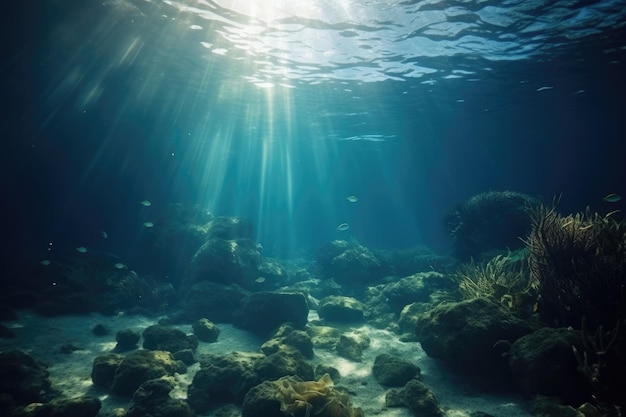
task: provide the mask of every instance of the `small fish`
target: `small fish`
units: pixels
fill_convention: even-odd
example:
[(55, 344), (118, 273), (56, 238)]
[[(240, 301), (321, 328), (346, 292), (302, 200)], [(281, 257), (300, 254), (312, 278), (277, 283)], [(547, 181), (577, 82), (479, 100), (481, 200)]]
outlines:
[(152, 205), (152, 203), (148, 200), (142, 200), (140, 204), (146, 207), (148, 207)]
[(101, 231), (101, 236), (105, 239), (109, 238), (108, 237), (108, 233), (104, 231)]
[(353, 195), (350, 195), (346, 197), (346, 200), (349, 202), (354, 203), (358, 201), (358, 199), (357, 197)]
[(77, 251), (81, 253), (86, 253), (88, 248), (80, 246), (82, 247), (77, 247), (76, 250)]
[(264, 277), (258, 277), (255, 281), (256, 283), (261, 284), (265, 282), (266, 280), (266, 278)]
[(607, 195), (602, 199), (607, 202), (614, 203), (620, 201), (622, 197), (620, 195), (613, 193)]
[(51, 262), (48, 260), (42, 260), (40, 263), (45, 266), (49, 266)]
[(125, 265), (122, 263), (118, 263), (120, 262), (116, 263), (115, 262), (114, 267), (117, 269), (121, 269), (125, 268)]
[(154, 225), (154, 223), (149, 221), (143, 223), (144, 227), (148, 228), (152, 228)]
[(604, 216), (605, 219), (608, 218), (613, 215), (617, 214), (621, 212), (621, 210), (617, 209), (619, 210), (614, 210), (608, 213)]
[(350, 228), (349, 224), (345, 223), (343, 223), (338, 226), (337, 225), (337, 230), (342, 231), (348, 230)]
[(538, 92), (552, 89), (555, 87), (551, 86), (544, 86), (542, 87), (541, 87), (536, 90)]

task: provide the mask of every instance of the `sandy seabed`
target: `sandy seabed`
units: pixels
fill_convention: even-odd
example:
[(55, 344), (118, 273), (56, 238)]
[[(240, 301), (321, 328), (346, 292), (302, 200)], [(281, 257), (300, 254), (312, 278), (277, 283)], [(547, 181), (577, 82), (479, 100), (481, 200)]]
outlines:
[[(129, 315), (103, 316), (96, 314), (81, 316), (42, 317), (33, 313), (21, 311), (18, 315), (18, 320), (6, 324), (17, 336), (11, 339), (0, 339), (0, 351), (20, 349), (47, 365), (52, 387), (67, 396), (91, 395), (99, 397), (102, 402), (101, 415), (118, 408), (128, 408), (129, 399), (110, 395), (92, 384), (90, 375), (94, 358), (110, 352), (115, 348), (115, 332), (124, 329), (133, 329), (141, 333), (147, 327), (158, 322), (159, 318)], [(312, 364), (330, 365), (338, 369), (342, 377), (337, 384), (350, 389), (353, 406), (362, 408), (365, 416), (414, 417), (406, 408), (385, 408), (385, 394), (388, 389), (377, 383), (371, 372), (375, 357), (382, 353), (392, 354), (420, 366), (424, 383), (433, 390), (447, 417), (470, 417), (472, 412), (480, 411), (496, 417), (526, 417), (531, 415), (524, 407), (524, 401), (521, 397), (486, 395), (479, 392), (463, 381), (440, 368), (436, 362), (427, 356), (417, 342), (401, 342), (395, 333), (366, 326), (351, 328), (367, 334), (372, 344), (364, 352), (362, 362), (354, 362), (343, 358), (328, 350), (316, 349)], [(218, 341), (214, 343), (200, 343), (196, 354), (223, 355), (234, 351), (249, 352), (260, 352), (260, 347), (264, 341), (251, 333), (223, 323), (218, 325), (221, 331)], [(187, 373), (175, 375), (175, 388), (170, 395), (177, 398), (186, 398), (187, 389), (199, 367), (197, 363), (188, 368)], [(105, 336), (95, 336), (91, 330), (96, 324), (103, 324), (112, 332)], [(61, 346), (71, 344), (82, 349), (68, 354), (61, 352)], [(192, 333), (191, 324), (174, 326), (188, 334)], [(312, 310), (309, 320), (317, 320), (317, 314)]]

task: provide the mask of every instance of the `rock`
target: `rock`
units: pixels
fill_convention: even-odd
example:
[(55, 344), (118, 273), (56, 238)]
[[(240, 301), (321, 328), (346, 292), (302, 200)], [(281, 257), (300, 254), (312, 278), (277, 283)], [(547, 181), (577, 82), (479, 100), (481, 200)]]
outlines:
[(174, 353), (180, 350), (189, 349), (195, 350), (198, 345), (198, 341), (195, 335), (187, 335), (182, 331), (176, 328), (159, 324), (155, 324), (145, 329), (143, 333), (143, 345), (144, 349), (155, 350), (162, 350)]
[(98, 413), (101, 407), (101, 402), (98, 398), (89, 396), (75, 397), (77, 398), (59, 397), (55, 398), (37, 408), (32, 417), (74, 417), (78, 416), (83, 417), (95, 417)]
[(353, 331), (341, 335), (335, 349), (339, 356), (358, 362), (362, 360), (363, 350), (370, 346), (370, 340), (368, 336), (361, 332)]
[(420, 381), (413, 379), (408, 382), (401, 390), (391, 390), (386, 393), (386, 405), (389, 407), (405, 407), (409, 409), (414, 416), (419, 417), (443, 417), (444, 414), (433, 392), (424, 384)]
[(397, 315), (406, 305), (417, 302), (423, 303), (429, 301), (431, 293), (437, 289), (449, 287), (451, 282), (446, 276), (437, 272), (432, 271), (428, 272), (422, 272), (407, 276), (385, 286), (382, 291), (382, 294)]
[(380, 354), (375, 359), (372, 371), (373, 374), (378, 383), (382, 385), (394, 387), (399, 387), (403, 386), (412, 379), (420, 379), (421, 370), (418, 366), (397, 357), (387, 354)]
[(341, 331), (333, 327), (327, 326), (321, 326), (309, 324), (307, 327), (307, 333), (311, 337), (313, 344), (316, 348), (330, 349), (334, 349), (341, 335)]
[(195, 322), (192, 327), (194, 333), (200, 341), (211, 343), (216, 342), (220, 333), (219, 328), (212, 322), (206, 318), (202, 318)]
[(584, 417), (584, 414), (570, 406), (559, 404), (553, 401), (553, 399), (542, 395), (537, 395), (530, 402), (530, 411), (533, 416), (542, 417)]
[(114, 351), (126, 351), (136, 349), (141, 336), (139, 332), (131, 329), (124, 329), (116, 332), (116, 339), (117, 343)]
[(267, 355), (270, 355), (281, 350), (295, 350), (299, 352), (307, 358), (312, 359), (314, 355), (313, 347), (313, 343), (310, 336), (305, 332), (301, 330), (295, 330), (290, 326), (283, 324), (272, 337), (261, 346), (261, 351)]
[(260, 292), (251, 294), (245, 301), (242, 307), (235, 317), (234, 324), (238, 327), (252, 332), (260, 336), (264, 337), (284, 323), (290, 323), (295, 329), (302, 329), (307, 323), (309, 310), (306, 298), (302, 293), (284, 293)]
[(50, 388), (49, 374), (46, 370), (46, 366), (37, 361), (29, 355), (19, 350), (12, 350), (4, 352), (0, 352), (0, 376), (0, 393), (8, 394), (16, 404), (26, 404), (34, 402), (42, 402), (43, 396)]
[(260, 380), (274, 380), (287, 375), (294, 375), (306, 380), (314, 379), (314, 368), (307, 362), (305, 357), (297, 351), (278, 351), (258, 361), (255, 366), (255, 370)]
[(453, 369), (469, 376), (479, 375), (475, 382), (486, 383), (493, 387), (501, 388), (512, 381), (507, 359), (502, 354), (507, 352), (503, 341), (513, 342), (523, 336), (532, 332), (531, 325), (513, 315), (508, 309), (487, 299), (478, 298), (469, 300), (441, 304), (419, 316), (416, 326), (416, 336), (425, 351), (430, 357), (444, 361)]
[(329, 365), (319, 364), (315, 367), (315, 378), (319, 379), (320, 378), (325, 374), (329, 374), (330, 378), (335, 382), (339, 382), (341, 378), (340, 372), (335, 368)]
[(340, 240), (335, 240), (325, 245), (319, 250), (317, 258), (317, 263), (326, 278), (332, 278), (339, 284), (343, 285), (356, 284), (360, 285), (373, 282), (383, 277), (388, 268), (373, 252), (357, 243)]
[(112, 386), (116, 370), (124, 358), (121, 354), (110, 353), (109, 354), (97, 357), (94, 359), (92, 367), (91, 377), (93, 384), (100, 387), (108, 390)]
[(578, 405), (590, 397), (591, 389), (588, 381), (578, 369), (578, 365), (571, 346), (577, 346), (581, 352), (582, 338), (579, 331), (563, 328), (543, 328), (520, 338), (512, 344), (509, 354), (509, 362), (513, 376), (524, 393), (530, 397), (540, 394), (545, 396), (558, 397), (567, 404)]
[(111, 331), (108, 327), (103, 324), (99, 323), (100, 324), (97, 324), (91, 329), (93, 334), (97, 336), (104, 336), (109, 335)]
[(184, 363), (185, 365), (190, 366), (197, 362), (194, 353), (191, 349), (185, 349), (174, 353), (173, 356), (175, 359), (180, 361)]
[(447, 231), (452, 240), (452, 251), (454, 256), (463, 261), (475, 260), (480, 261), (483, 255), (495, 250), (508, 251), (523, 247), (524, 243), (518, 237), (527, 236), (531, 227), (529, 208), (539, 206), (540, 200), (521, 193), (509, 191), (489, 191), (474, 196), (467, 201), (460, 204), (449, 212), (444, 219)]
[(329, 296), (319, 301), (318, 313), (320, 317), (325, 320), (339, 322), (361, 322), (364, 318), (364, 308), (363, 304), (354, 298), (342, 296)]
[(398, 328), (401, 333), (412, 333), (415, 339), (415, 331), (418, 320), (421, 315), (429, 309), (433, 307), (428, 304), (422, 303), (412, 303), (407, 305), (401, 310), (400, 315), (398, 321)]
[(112, 385), (111, 386), (111, 392), (118, 395), (131, 396), (140, 385), (147, 380), (159, 378), (163, 376), (173, 376), (176, 372), (181, 373), (186, 373), (186, 368), (182, 362), (176, 361), (170, 353), (166, 351), (160, 351), (140, 350), (125, 357), (116, 369)]
[(276, 387), (274, 383), (269, 381), (265, 381), (260, 384), (255, 386), (247, 392), (243, 401), (241, 413), (241, 417), (285, 417), (285, 414), (281, 410), (281, 402), (276, 395)]
[(256, 364), (265, 357), (261, 354), (234, 352), (227, 355), (216, 357), (210, 357), (202, 363), (202, 367), (195, 375), (192, 383), (188, 389), (188, 401), (191, 408), (197, 413), (201, 414), (206, 412), (212, 405), (225, 402), (232, 402), (240, 404), (248, 390), (259, 383), (259, 379), (255, 370)]
[(258, 277), (258, 268), (261, 261), (261, 246), (250, 239), (234, 239), (212, 238), (206, 241), (195, 253), (184, 275), (182, 288), (184, 292), (197, 283), (206, 280), (222, 284), (236, 284), (244, 286)]
[(169, 393), (173, 388), (172, 383), (164, 379), (153, 379), (142, 383), (132, 396), (132, 400), (128, 411), (125, 417), (143, 417), (147, 416), (156, 417), (194, 417), (195, 415), (186, 402), (180, 399), (170, 398)]
[(203, 281), (193, 285), (187, 292), (181, 305), (181, 318), (192, 321), (202, 318), (206, 318), (217, 323), (232, 323), (236, 312), (240, 309), (244, 301), (250, 293), (237, 285), (233, 284), (228, 285), (220, 284), (208, 281)]

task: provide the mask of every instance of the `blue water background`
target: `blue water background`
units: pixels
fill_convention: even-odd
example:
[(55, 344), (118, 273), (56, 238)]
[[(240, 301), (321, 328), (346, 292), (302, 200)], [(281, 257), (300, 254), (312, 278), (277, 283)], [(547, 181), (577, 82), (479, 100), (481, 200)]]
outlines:
[[(249, 2), (171, 2), (118, 0), (101, 2), (29, 2), (5, 6), (3, 34), (7, 47), (2, 70), (2, 168), (5, 214), (5, 256), (45, 258), (50, 249), (83, 247), (130, 256), (145, 230), (144, 222), (154, 221), (169, 203), (198, 204), (217, 215), (244, 216), (252, 221), (267, 256), (312, 256), (323, 242), (336, 238), (355, 239), (372, 248), (403, 248), (424, 245), (445, 255), (449, 244), (441, 217), (458, 203), (487, 190), (515, 190), (550, 201), (559, 194), (564, 213), (591, 208), (605, 213), (622, 205), (601, 200), (608, 192), (625, 195), (626, 85), (625, 2), (417, 1), (294, 2), (289, 6)], [(336, 230), (342, 222), (351, 225), (347, 231)]]

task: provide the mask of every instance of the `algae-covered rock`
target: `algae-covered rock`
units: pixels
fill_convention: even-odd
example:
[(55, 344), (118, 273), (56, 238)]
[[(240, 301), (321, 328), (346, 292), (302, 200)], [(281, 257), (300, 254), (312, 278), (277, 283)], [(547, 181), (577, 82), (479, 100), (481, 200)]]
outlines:
[(74, 398), (64, 397), (58, 397), (53, 399), (49, 402), (42, 405), (36, 409), (33, 417), (74, 417), (78, 416), (83, 417), (95, 417), (98, 413), (101, 407), (101, 402), (98, 398), (90, 396), (83, 396)]
[(232, 402), (240, 404), (248, 390), (259, 383), (260, 379), (257, 375), (256, 366), (258, 362), (264, 358), (263, 354), (235, 352), (222, 356), (209, 357), (202, 361), (202, 367), (195, 375), (192, 383), (188, 389), (188, 399), (190, 407), (197, 413), (203, 413), (213, 405), (222, 402)]
[(169, 392), (173, 389), (173, 385), (168, 380), (162, 379), (153, 379), (142, 383), (132, 396), (132, 400), (128, 411), (125, 417), (144, 417), (148, 416), (155, 417), (193, 417), (194, 414), (187, 403), (180, 399), (174, 399), (169, 396)]
[(350, 242), (342, 240), (335, 240), (324, 245), (318, 252), (317, 263), (325, 277), (332, 278), (338, 283), (343, 285), (350, 284), (361, 284), (370, 283), (383, 277), (388, 269), (387, 265), (369, 249), (355, 242)]
[(4, 393), (10, 395), (17, 404), (26, 404), (32, 402), (42, 402), (42, 396), (50, 387), (46, 366), (40, 363), (28, 354), (18, 350), (10, 350), (12, 351), (0, 352), (0, 386), (0, 393)]
[(440, 407), (439, 403), (434, 394), (425, 384), (420, 381), (413, 379), (406, 383), (406, 384), (401, 390), (391, 390), (386, 393), (386, 405), (389, 407), (406, 407), (417, 417), (443, 417), (444, 414)]
[(582, 337), (579, 331), (566, 328), (543, 328), (522, 337), (513, 343), (509, 352), (509, 362), (512, 373), (518, 385), (526, 395), (531, 396), (540, 394), (546, 396), (554, 396), (571, 405), (578, 405), (590, 397), (591, 387), (588, 381), (578, 369), (578, 365), (572, 347), (574, 346), (581, 350)]
[(247, 238), (226, 239), (218, 237), (214, 237), (207, 240), (194, 254), (184, 275), (182, 287), (184, 291), (190, 288), (196, 283), (206, 280), (223, 284), (235, 283), (244, 286), (255, 279), (258, 275), (258, 268), (261, 262), (261, 246), (252, 240)]
[(310, 336), (305, 332), (301, 330), (295, 330), (290, 326), (284, 324), (276, 331), (272, 337), (261, 346), (261, 351), (267, 355), (270, 355), (281, 350), (295, 350), (299, 352), (307, 358), (311, 359), (314, 355), (313, 348), (313, 343)]
[(265, 381), (260, 384), (253, 387), (247, 392), (243, 401), (241, 413), (241, 417), (257, 417), (261, 416), (266, 417), (285, 417), (285, 414), (281, 410), (281, 402), (277, 397), (276, 386), (274, 382), (269, 381)]
[(201, 318), (193, 324), (192, 328), (194, 333), (200, 341), (211, 343), (216, 342), (219, 336), (220, 332), (219, 328), (215, 324), (209, 320), (205, 318)]
[(141, 337), (140, 333), (132, 329), (124, 329), (116, 332), (116, 339), (117, 343), (115, 349), (115, 351), (121, 352), (136, 349), (139, 341)]
[(380, 354), (375, 359), (372, 372), (376, 380), (382, 385), (393, 387), (399, 387), (403, 386), (409, 381), (414, 378), (419, 379), (421, 370), (418, 366), (402, 359), (388, 354)]
[(114, 353), (110, 353), (105, 355), (96, 357), (93, 362), (91, 376), (93, 384), (100, 387), (109, 390), (113, 382), (116, 370), (123, 360), (124, 356)]
[(140, 385), (147, 380), (159, 378), (163, 376), (172, 376), (176, 373), (186, 373), (186, 366), (181, 362), (174, 359), (170, 352), (164, 351), (158, 351), (140, 350), (129, 355), (123, 359), (115, 371), (113, 382), (111, 386), (111, 392), (120, 395), (131, 396)]
[(365, 333), (355, 331), (351, 332), (348, 332), (341, 335), (335, 348), (338, 355), (345, 358), (358, 362), (362, 360), (363, 350), (370, 346), (370, 339)]
[(174, 327), (173, 327), (156, 324), (145, 329), (143, 333), (144, 340), (143, 345), (144, 349), (167, 351), (173, 353), (186, 349), (196, 349), (198, 345), (198, 341), (195, 335), (187, 335), (182, 331)]
[(355, 298), (342, 296), (329, 296), (319, 301), (318, 313), (320, 317), (325, 320), (339, 322), (361, 322), (364, 318), (364, 307), (362, 303)]
[(260, 360), (255, 366), (255, 370), (261, 380), (273, 380), (288, 375), (292, 375), (300, 377), (306, 380), (313, 379), (314, 375), (314, 370), (311, 364), (308, 363), (303, 355), (297, 351), (292, 351), (280, 350)]
[(180, 315), (182, 319), (193, 321), (202, 318), (206, 318), (216, 323), (232, 323), (234, 319), (235, 314), (241, 307), (250, 293), (236, 284), (221, 284), (209, 281), (202, 281), (193, 285), (190, 289), (186, 291), (182, 302)]
[(464, 301), (441, 304), (419, 316), (416, 325), (416, 336), (425, 351), (430, 357), (444, 361), (454, 369), (470, 376), (480, 374), (480, 380), (488, 384), (512, 381), (507, 359), (503, 355), (508, 348), (506, 345), (533, 331), (529, 324), (515, 316), (506, 308), (487, 299), (478, 298)]
[(252, 332), (258, 335), (265, 337), (278, 328), (282, 323), (290, 323), (295, 329), (301, 329), (306, 325), (308, 318), (309, 307), (305, 296), (300, 293), (286, 293), (261, 292), (251, 294), (245, 301), (240, 310), (236, 315), (234, 324), (238, 327)]

